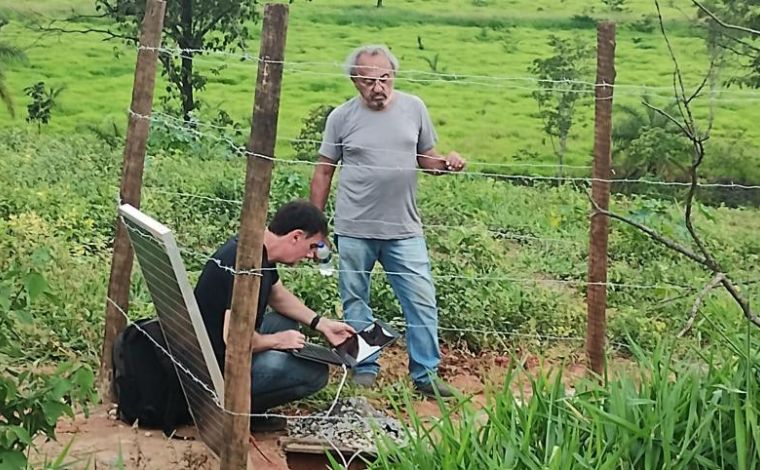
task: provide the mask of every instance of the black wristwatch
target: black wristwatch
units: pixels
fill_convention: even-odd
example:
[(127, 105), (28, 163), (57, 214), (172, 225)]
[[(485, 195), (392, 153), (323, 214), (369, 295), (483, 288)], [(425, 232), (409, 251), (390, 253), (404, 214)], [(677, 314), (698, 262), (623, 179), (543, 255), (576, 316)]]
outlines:
[(321, 315), (317, 314), (310, 323), (309, 326), (312, 330), (316, 330), (318, 324), (321, 319)]

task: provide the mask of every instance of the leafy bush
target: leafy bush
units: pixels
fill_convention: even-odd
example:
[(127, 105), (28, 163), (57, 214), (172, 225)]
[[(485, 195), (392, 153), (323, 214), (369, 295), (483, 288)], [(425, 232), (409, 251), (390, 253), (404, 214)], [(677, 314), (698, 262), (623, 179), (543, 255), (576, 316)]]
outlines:
[(64, 363), (49, 373), (44, 373), (16, 368), (5, 368), (0, 375), (0, 468), (19, 469), (27, 468), (26, 449), (33, 445), (33, 439), (40, 434), (51, 439), (55, 439), (55, 427), (58, 419), (65, 415), (73, 418), (75, 405), (86, 405), (94, 399), (94, 374), (88, 366)]
[(303, 120), (302, 127), (298, 136), (291, 144), (295, 153), (295, 158), (302, 160), (316, 160), (320, 144), (328, 115), (332, 112), (335, 106), (327, 105), (320, 105), (311, 109), (308, 114)]
[(56, 100), (59, 94), (63, 91), (64, 87), (53, 87), (47, 88), (44, 82), (40, 81), (24, 89), (24, 93), (31, 98), (32, 102), (27, 107), (27, 122), (32, 123), (37, 123), (38, 132), (43, 124), (48, 124), (51, 118), (53, 109), (56, 107)]
[[(93, 390), (94, 374), (88, 366), (72, 362), (65, 362), (53, 369), (43, 366), (40, 361), (29, 360), (28, 351), (25, 347), (24, 327), (34, 322), (31, 306), (43, 297), (53, 297), (44, 276), (33, 267), (25, 269), (16, 268), (5, 271), (0, 279), (0, 468), (27, 468), (26, 449), (33, 444), (33, 440), (39, 433), (54, 439), (56, 422), (63, 415), (73, 416), (74, 406), (81, 405), (86, 406), (95, 398)], [(37, 249), (34, 255), (33, 266), (40, 266), (48, 260), (45, 250)]]

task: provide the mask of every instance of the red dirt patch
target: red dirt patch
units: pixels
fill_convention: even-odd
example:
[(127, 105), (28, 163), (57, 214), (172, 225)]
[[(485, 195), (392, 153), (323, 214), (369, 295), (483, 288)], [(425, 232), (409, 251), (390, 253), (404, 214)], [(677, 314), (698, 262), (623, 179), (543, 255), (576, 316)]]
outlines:
[[(66, 462), (71, 462), (70, 468), (111, 468), (120, 458), (126, 470), (161, 469), (209, 469), (218, 467), (218, 462), (200, 440), (186, 441), (166, 439), (160, 431), (148, 431), (134, 428), (108, 417), (108, 406), (95, 407), (88, 418), (81, 415), (72, 420), (61, 420), (57, 426), (58, 440), (49, 442), (37, 441), (38, 451), (31, 454), (32, 461), (52, 460), (73, 440)], [(477, 407), (484, 407), (487, 391), (500, 390), (513, 357), (495, 352), (483, 352), (477, 355), (465, 350), (443, 348), (442, 361), (439, 372), (443, 378), (467, 394), (472, 395), (472, 403)], [(568, 388), (587, 373), (577, 351), (551, 351), (543, 356), (556, 358), (543, 360), (531, 353), (514, 353), (526, 374), (520, 374), (512, 383), (511, 391), (529, 398), (531, 391), (528, 377), (553, 368), (563, 363), (563, 381)], [(249, 455), (255, 468), (287, 470), (285, 457), (278, 443), (281, 434), (256, 434), (255, 438), (256, 450), (253, 446)], [(381, 359), (382, 370), (378, 382), (379, 387), (387, 387), (399, 381), (408, 381), (408, 362), (406, 350), (399, 346), (394, 346), (384, 353)], [(436, 400), (418, 399), (413, 404), (415, 412), (422, 417), (441, 416)], [(379, 408), (388, 406), (387, 400), (375, 392), (370, 402)], [(616, 359), (611, 369), (624, 370), (630, 365), (630, 361)], [(193, 427), (180, 430), (180, 435), (196, 435)]]

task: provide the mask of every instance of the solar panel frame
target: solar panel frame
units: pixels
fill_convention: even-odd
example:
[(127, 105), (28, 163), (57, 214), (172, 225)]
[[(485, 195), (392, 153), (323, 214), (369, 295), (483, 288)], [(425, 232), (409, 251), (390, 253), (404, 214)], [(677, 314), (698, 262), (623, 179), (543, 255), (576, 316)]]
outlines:
[(143, 275), (158, 315), (161, 327), (192, 416), (202, 441), (219, 457), (224, 440), (223, 431), (224, 417), (223, 403), (224, 395), (223, 376), (218, 364), (192, 289), (189, 283), (187, 273), (172, 231), (167, 227), (129, 204), (122, 204), (118, 210), (125, 224)]

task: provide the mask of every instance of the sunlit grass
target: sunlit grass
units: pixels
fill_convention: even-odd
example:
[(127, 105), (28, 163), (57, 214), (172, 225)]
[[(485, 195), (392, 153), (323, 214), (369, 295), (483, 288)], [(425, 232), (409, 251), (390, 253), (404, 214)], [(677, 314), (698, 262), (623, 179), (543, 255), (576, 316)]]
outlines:
[(753, 326), (743, 333), (727, 333), (719, 322), (709, 321), (705, 329), (715, 342), (705, 351), (696, 351), (685, 360), (677, 359), (671, 353), (672, 344), (666, 343), (647, 353), (636, 349), (639, 371), (634, 375), (611, 378), (600, 384), (595, 381), (583, 381), (566, 390), (560, 373), (550, 379), (543, 375), (526, 377), (532, 385), (529, 395), (516, 395), (511, 384), (525, 374), (518, 369), (510, 370), (502, 389), (491, 395), (482, 410), (472, 406), (466, 398), (453, 402), (438, 401), (441, 419), (421, 418), (415, 414), (408, 396), (397, 403), (397, 410), (410, 414), (408, 441), (400, 446), (385, 439), (378, 460), (370, 468), (419, 469), (505, 468), (530, 469), (662, 469), (756, 469), (760, 464), (760, 422), (758, 418), (758, 338)]
[[(432, 71), (426, 60), (439, 55), (439, 73), (520, 78), (506, 81), (482, 80), (446, 80), (430, 83), (396, 82), (399, 89), (417, 94), (426, 101), (438, 129), (441, 150), (456, 149), (473, 161), (508, 162), (523, 158), (536, 163), (555, 163), (551, 142), (546, 137), (531, 92), (537, 84), (529, 79), (527, 68), (534, 59), (550, 53), (546, 41), (550, 34), (582, 37), (594, 44), (595, 27), (572, 17), (586, 14), (601, 15), (599, 6), (592, 13), (585, 2), (418, 1), (390, 2), (383, 9), (374, 8), (373, 2), (299, 1), (291, 5), (286, 60), (294, 62), (322, 62), (322, 66), (286, 66), (280, 114), (279, 136), (284, 139), (295, 138), (308, 111), (321, 104), (338, 104), (355, 93), (339, 65), (352, 48), (363, 43), (387, 43), (400, 58), (402, 70)], [(27, 100), (22, 89), (41, 79), (51, 86), (66, 86), (46, 132), (80, 130), (89, 124), (101, 125), (113, 122), (124, 128), (131, 93), (135, 51), (116, 41), (102, 41), (100, 35), (59, 35), (36, 40), (39, 35), (17, 20), (3, 30), (3, 38), (24, 45), (35, 45), (27, 51), (30, 63), (11, 65), (6, 78), (18, 111), (15, 123), (0, 111), (0, 125), (22, 125)], [(649, 1), (629, 2), (629, 11), (618, 15), (617, 83), (665, 87), (652, 93), (661, 95), (660, 103), (669, 101), (672, 66), (658, 30), (643, 33), (630, 28), (630, 22), (655, 11)], [(196, 58), (196, 68), (210, 76), (206, 89), (197, 95), (202, 102), (201, 119), (210, 119), (220, 108), (245, 125), (250, 119), (256, 70), (252, 62), (241, 62), (233, 57), (203, 56)], [(696, 87), (708, 64), (699, 30), (685, 27), (688, 2), (676, 3), (666, 13), (673, 29), (673, 41), (688, 83)], [(760, 141), (760, 130), (750, 124), (760, 119), (760, 108), (752, 101), (735, 99), (717, 104), (714, 141), (739, 137), (750, 146)], [(589, 98), (580, 103), (569, 143), (568, 164), (589, 164), (593, 141), (593, 101)], [(0, 7), (28, 19), (34, 12), (45, 17), (61, 17), (74, 5), (85, 9), (89, 3), (82, 0), (57, 1), (25, 6), (3, 0)], [(639, 88), (618, 88), (614, 103), (636, 104), (643, 90)], [(283, 141), (277, 147), (278, 156), (292, 155), (290, 145)], [(249, 52), (257, 54), (258, 42), (254, 38), (248, 42)], [(699, 116), (706, 116), (705, 102), (695, 105)], [(224, 67), (217, 76), (208, 72), (223, 63)], [(157, 97), (163, 95), (164, 81), (159, 79)], [(587, 80), (594, 81), (592, 59)]]

